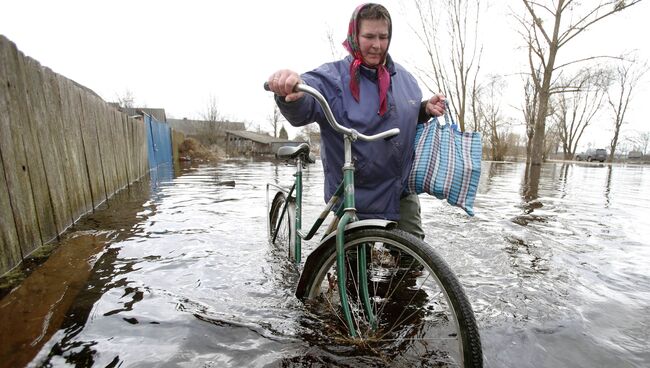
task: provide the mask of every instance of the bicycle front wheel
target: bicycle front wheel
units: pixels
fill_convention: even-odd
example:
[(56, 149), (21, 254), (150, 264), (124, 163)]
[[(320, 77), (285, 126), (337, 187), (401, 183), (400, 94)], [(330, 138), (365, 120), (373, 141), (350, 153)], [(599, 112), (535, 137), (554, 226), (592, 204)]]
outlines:
[[(403, 231), (380, 228), (359, 228), (346, 232), (344, 250), (346, 294), (357, 336), (352, 341), (381, 354), (383, 359), (391, 363), (404, 365), (408, 364), (441, 366), (482, 367), (482, 353), (479, 333), (471, 306), (459, 282), (443, 259), (428, 245), (419, 239)], [(335, 239), (332, 238), (322, 245), (316, 256), (306, 262), (297, 291), (297, 296), (303, 299), (326, 324), (329, 333), (345, 339), (349, 334), (347, 323), (342, 311), (337, 279)], [(365, 277), (360, 273), (365, 262)], [(359, 291), (364, 289), (362, 283), (367, 284), (367, 291)]]
[(285, 193), (281, 192), (277, 192), (268, 211), (268, 220), (269, 242), (279, 247), (287, 255), (290, 260), (295, 260), (295, 231), (294, 227), (295, 211), (295, 203), (286, 197)]

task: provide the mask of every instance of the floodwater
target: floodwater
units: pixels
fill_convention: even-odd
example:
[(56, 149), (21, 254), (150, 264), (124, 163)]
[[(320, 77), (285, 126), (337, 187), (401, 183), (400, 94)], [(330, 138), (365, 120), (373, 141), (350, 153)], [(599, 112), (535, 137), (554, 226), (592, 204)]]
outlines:
[[(356, 355), (354, 347), (322, 336), (319, 324), (292, 294), (298, 272), (266, 239), (265, 182), (289, 184), (293, 168), (267, 161), (229, 160), (214, 166), (187, 167), (175, 175), (165, 170), (117, 195), (103, 209), (84, 219), (65, 238), (71, 239), (101, 238), (104, 245), (89, 257), (86, 250), (76, 261), (88, 266), (80, 272), (58, 266), (59, 272), (83, 280), (62, 312), (49, 312), (50, 334), (45, 325), (21, 351), (28, 353), (29, 366), (128, 367), (251, 367), (400, 366), (371, 354)], [(646, 367), (650, 365), (650, 173), (649, 166), (550, 163), (529, 172), (523, 163), (485, 163), (483, 169), (473, 218), (437, 199), (421, 196), (424, 226), (428, 242), (444, 256), (464, 286), (475, 311), (483, 342), (485, 365), (491, 367)], [(305, 172), (304, 224), (313, 222), (322, 207), (322, 170), (318, 163)], [(46, 278), (47, 290), (56, 289), (59, 278)], [(317, 244), (306, 242), (306, 252)], [(4, 335), (2, 340), (10, 343), (13, 337)], [(62, 247), (80, 246), (73, 242)]]

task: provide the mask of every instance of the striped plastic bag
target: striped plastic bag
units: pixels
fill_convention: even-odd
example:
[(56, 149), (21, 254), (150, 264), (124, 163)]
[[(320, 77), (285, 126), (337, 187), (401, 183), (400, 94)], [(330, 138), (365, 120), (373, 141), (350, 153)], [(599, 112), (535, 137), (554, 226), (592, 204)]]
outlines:
[(482, 150), (481, 143), (481, 134), (477, 132), (460, 132), (449, 116), (447, 106), (444, 124), (439, 124), (437, 117), (417, 126), (415, 141), (415, 152), (413, 165), (409, 176), (407, 190), (411, 193), (428, 193), (440, 199), (446, 199), (450, 204), (464, 209), (468, 215), (474, 216), (473, 204), (477, 192), (480, 175)]

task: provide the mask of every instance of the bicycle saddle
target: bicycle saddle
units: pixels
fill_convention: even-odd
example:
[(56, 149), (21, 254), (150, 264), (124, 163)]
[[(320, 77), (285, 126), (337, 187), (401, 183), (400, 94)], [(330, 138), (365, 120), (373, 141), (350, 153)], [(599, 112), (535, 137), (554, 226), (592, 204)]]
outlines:
[(294, 159), (300, 156), (302, 156), (304, 163), (315, 163), (315, 157), (310, 152), (310, 146), (306, 143), (302, 143), (297, 146), (283, 146), (279, 148), (276, 154), (276, 158), (283, 160), (287, 160)]

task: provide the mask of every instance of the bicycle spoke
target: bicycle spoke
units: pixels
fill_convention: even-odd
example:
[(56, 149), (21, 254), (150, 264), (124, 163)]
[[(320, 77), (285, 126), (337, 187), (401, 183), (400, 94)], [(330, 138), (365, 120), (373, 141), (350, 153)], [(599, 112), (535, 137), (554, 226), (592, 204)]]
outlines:
[[(383, 313), (383, 310), (387, 304), (383, 303), (381, 309), (377, 311), (375, 315), (376, 315), (377, 320), (380, 320)], [(394, 277), (391, 275), (390, 281), (388, 286), (387, 289), (388, 290), (392, 289), (391, 288)], [(386, 252), (389, 254), (390, 254), (388, 251)], [(382, 298), (385, 299), (386, 299), (386, 297)], [(378, 285), (378, 283), (375, 284)], [(379, 287), (375, 288), (378, 289), (378, 288)], [(377, 295), (376, 293), (375, 295)]]
[[(353, 299), (351, 294), (347, 289), (346, 291), (348, 295), (348, 300), (350, 300), (350, 304), (351, 312), (356, 314), (354, 320), (355, 326), (357, 331), (361, 334), (361, 328), (360, 324), (362, 319), (358, 311), (364, 312), (361, 305), (362, 301), (358, 291), (359, 291), (359, 285), (354, 276), (355, 276), (353, 272), (350, 272), (350, 277), (353, 285), (353, 289), (356, 293), (357, 306), (354, 309), (351, 302)], [(350, 259), (347, 253), (345, 258), (347, 266), (347, 270), (352, 270)], [(358, 267), (357, 267), (356, 271), (359, 272)], [(358, 257), (358, 253), (356, 256)]]
[[(331, 299), (329, 295), (325, 295), (327, 296), (323, 296), (326, 300), (331, 310), (332, 314), (336, 315), (337, 319), (338, 318), (342, 325), (346, 325), (346, 323), (339, 313), (337, 312), (337, 308), (333, 305)], [(328, 281), (327, 279), (328, 285), (328, 290), (331, 290), (332, 285), (332, 281), (329, 278), (330, 277), (331, 277), (329, 273), (328, 272)], [(333, 284), (336, 285), (336, 281), (333, 281)], [(333, 296), (333, 292), (332, 295), (330, 296)]]
[[(393, 324), (380, 338), (381, 340), (387, 335), (393, 331), (396, 327), (400, 326), (418, 312), (417, 309), (403, 319), (402, 318), (407, 309), (404, 308)], [(421, 282), (417, 290), (413, 294), (408, 302), (404, 303), (404, 306), (412, 305), (414, 299), (422, 289), (422, 288), (429, 279), (431, 275), (430, 272), (427, 277)], [(394, 289), (391, 289), (394, 291), (386, 298), (389, 299), (397, 291), (398, 287), (407, 275), (408, 271), (406, 271)], [(415, 263), (415, 258), (411, 263), (408, 268), (409, 270), (413, 268), (413, 264)], [(383, 313), (383, 307), (382, 310)]]
[[(395, 292), (398, 288), (396, 286), (394, 289), (393, 287), (391, 294), (385, 297), (386, 300), (390, 300)], [(405, 277), (407, 273), (405, 272), (397, 283), (397, 285), (401, 284)], [(400, 262), (401, 256), (401, 251), (400, 253), (400, 257), (396, 257), (396, 266), (398, 266)], [(408, 268), (411, 269), (412, 266), (415, 261), (415, 258), (411, 263)], [(386, 305), (385, 303), (381, 311), (378, 313), (382, 314)], [(393, 282), (394, 277), (391, 277), (391, 284), (388, 285), (390, 290), (390, 285), (392, 285), (392, 280)]]
[[(375, 262), (373, 258), (375, 252), (374, 251), (378, 244), (374, 244), (370, 249), (370, 260), (369, 264), (371, 265), (370, 273), (372, 276), (375, 272), (379, 271), (374, 269)], [(370, 282), (372, 282), (373, 286), (373, 298), (375, 299), (377, 298), (379, 283), (371, 279)], [(377, 323), (379, 323), (379, 318), (378, 311), (377, 307), (378, 303), (372, 303), (373, 311), (374, 315), (376, 319)]]
[[(412, 313), (402, 320), (399, 320), (406, 311), (405, 307), (397, 318), (395, 323), (394, 323), (392, 328), (383, 335), (382, 337), (390, 333), (394, 330), (395, 327), (399, 326), (404, 322), (410, 319), (414, 314), (418, 312), (417, 310), (413, 311)], [(406, 306), (411, 305), (417, 293), (421, 291), (422, 287), (427, 280), (428, 280), (431, 275), (430, 272), (427, 277), (421, 284), (417, 291), (415, 292), (411, 298), (408, 303), (405, 303)]]

